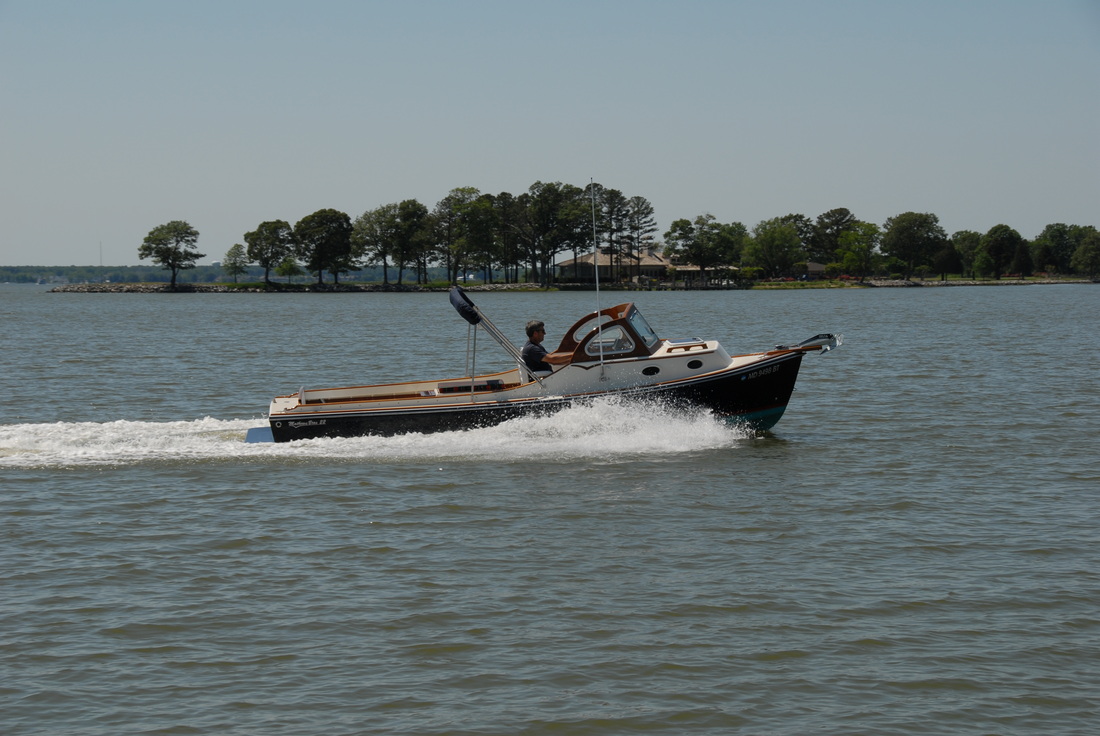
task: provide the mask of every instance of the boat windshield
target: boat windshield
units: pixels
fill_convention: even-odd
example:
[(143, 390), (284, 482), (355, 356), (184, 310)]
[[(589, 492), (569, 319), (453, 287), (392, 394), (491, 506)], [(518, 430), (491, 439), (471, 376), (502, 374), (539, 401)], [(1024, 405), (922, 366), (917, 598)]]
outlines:
[(620, 355), (634, 351), (634, 343), (629, 334), (620, 324), (603, 328), (599, 339), (594, 339), (589, 342), (585, 350), (588, 355), (594, 357)]
[(659, 340), (658, 336), (638, 310), (634, 309), (629, 318), (631, 326), (641, 339), (647, 348), (651, 347)]

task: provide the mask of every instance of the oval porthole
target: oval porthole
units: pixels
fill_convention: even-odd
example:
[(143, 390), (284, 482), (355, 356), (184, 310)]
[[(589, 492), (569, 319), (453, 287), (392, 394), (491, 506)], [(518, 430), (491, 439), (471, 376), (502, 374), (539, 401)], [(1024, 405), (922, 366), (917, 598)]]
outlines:
[(701, 368), (703, 364), (701, 360), (695, 359), (688, 362), (687, 367), (691, 369), (697, 369)]
[(648, 376), (655, 376), (660, 372), (660, 368), (657, 366), (649, 366), (642, 370), (643, 375)]

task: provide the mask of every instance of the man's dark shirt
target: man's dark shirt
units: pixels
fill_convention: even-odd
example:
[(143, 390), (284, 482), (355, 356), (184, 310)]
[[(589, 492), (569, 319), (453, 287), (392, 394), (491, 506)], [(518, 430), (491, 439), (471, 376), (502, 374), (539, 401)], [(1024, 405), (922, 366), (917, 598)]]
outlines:
[(548, 351), (542, 345), (529, 341), (524, 346), (521, 352), (521, 356), (528, 368), (534, 371), (548, 371), (553, 370), (551, 366), (543, 360)]

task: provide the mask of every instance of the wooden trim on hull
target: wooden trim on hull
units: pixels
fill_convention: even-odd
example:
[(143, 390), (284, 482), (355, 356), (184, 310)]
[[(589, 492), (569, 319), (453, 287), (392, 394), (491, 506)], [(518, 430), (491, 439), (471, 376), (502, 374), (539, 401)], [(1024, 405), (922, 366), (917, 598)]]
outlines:
[(392, 435), (415, 432), (424, 433), (470, 429), (493, 425), (527, 414), (556, 412), (574, 403), (589, 400), (605, 395), (710, 408), (718, 416), (762, 430), (771, 428), (781, 417), (793, 391), (803, 354), (799, 351), (782, 354), (778, 360), (747, 366), (734, 371), (723, 371), (683, 380), (603, 393), (528, 399), (518, 399), (450, 405), (400, 408), (392, 410), (377, 409), (353, 412), (314, 412), (273, 416), (270, 421), (273, 438), (277, 442), (323, 437), (340, 437), (370, 435)]

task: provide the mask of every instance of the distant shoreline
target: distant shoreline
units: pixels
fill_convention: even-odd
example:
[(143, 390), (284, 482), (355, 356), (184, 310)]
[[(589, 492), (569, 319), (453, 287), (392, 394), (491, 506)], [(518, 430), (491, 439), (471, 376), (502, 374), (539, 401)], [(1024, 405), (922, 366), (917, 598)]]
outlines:
[(1011, 279), (989, 280), (951, 280), (943, 281), (938, 280), (907, 281), (872, 280), (871, 285), (885, 287), (905, 287), (909, 286), (924, 287), (965, 286), (1016, 286), (1039, 285), (1078, 284), (1095, 283), (1087, 279)]
[[(909, 280), (868, 279), (861, 284), (855, 282), (853, 286), (892, 288), (921, 287), (987, 286), (1019, 286), (1042, 285), (1077, 284), (1087, 284), (1095, 282), (1082, 278), (1052, 279), (1048, 278), (1014, 279), (1007, 279), (995, 280), (943, 280), (935, 279), (913, 281)], [(753, 288), (767, 287), (766, 283)]]
[[(267, 290), (262, 286), (241, 286), (230, 284), (192, 283), (180, 283), (173, 289), (166, 283), (89, 283), (85, 284), (62, 284), (50, 289), (49, 293), (240, 293), (277, 294), (386, 292), (391, 293), (446, 292), (449, 287), (433, 286), (382, 284), (299, 284), (288, 287), (284, 284), (277, 284)], [(464, 287), (468, 291), (541, 291), (546, 290), (536, 284), (490, 284)]]
[[(279, 293), (289, 294), (310, 293), (414, 293), (418, 292), (435, 293), (446, 291), (448, 287), (385, 284), (324, 284), (299, 285), (289, 288), (281, 284), (268, 290), (260, 286), (243, 287), (230, 284), (189, 283), (179, 284), (173, 291), (167, 283), (87, 283), (83, 284), (62, 284), (49, 289), (50, 293)], [(761, 282), (748, 287), (719, 287), (712, 289), (686, 289), (686, 291), (728, 290), (792, 290), (853, 288), (922, 288), (968, 286), (1022, 286), (1097, 283), (1086, 279), (1012, 279), (990, 280), (905, 280), (869, 279), (861, 283), (828, 281), (808, 282)], [(537, 284), (485, 284), (464, 286), (465, 290), (473, 292), (498, 291), (548, 291)], [(685, 289), (658, 289), (606, 286), (607, 291), (641, 291), (664, 290), (685, 291)], [(549, 290), (594, 290), (589, 285), (563, 285), (552, 287)]]

